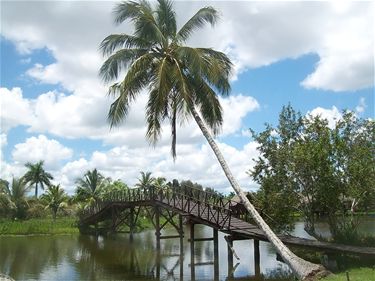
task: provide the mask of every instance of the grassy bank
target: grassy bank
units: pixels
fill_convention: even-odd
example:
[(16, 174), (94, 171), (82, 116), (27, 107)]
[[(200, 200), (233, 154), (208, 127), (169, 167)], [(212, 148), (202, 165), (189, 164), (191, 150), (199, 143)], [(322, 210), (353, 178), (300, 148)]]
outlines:
[(80, 232), (76, 226), (76, 220), (73, 216), (73, 218), (57, 218), (55, 222), (51, 218), (37, 219), (32, 219), (20, 221), (0, 220), (0, 235), (20, 235), (43, 234), (72, 234)]
[(348, 270), (349, 279), (347, 279), (347, 273), (345, 272), (340, 273), (326, 277), (326, 278), (322, 279), (322, 281), (348, 281), (346, 280), (355, 281), (375, 281), (375, 268), (355, 268), (357, 269), (352, 269)]

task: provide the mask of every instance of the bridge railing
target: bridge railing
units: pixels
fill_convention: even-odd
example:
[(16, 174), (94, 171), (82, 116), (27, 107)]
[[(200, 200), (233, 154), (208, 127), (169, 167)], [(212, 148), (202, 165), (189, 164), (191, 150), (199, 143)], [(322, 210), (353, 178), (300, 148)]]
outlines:
[(79, 215), (81, 221), (99, 213), (111, 204), (131, 202), (152, 201), (158, 201), (185, 212), (192, 213), (219, 226), (228, 227), (230, 224), (232, 216), (240, 218), (244, 220), (248, 220), (248, 214), (242, 210), (239, 211), (238, 208), (241, 204), (228, 199), (221, 195), (213, 192), (208, 192), (200, 189), (188, 187), (173, 187), (159, 188), (152, 186), (145, 188), (136, 188), (110, 192), (105, 194), (103, 198), (92, 205), (82, 210)]

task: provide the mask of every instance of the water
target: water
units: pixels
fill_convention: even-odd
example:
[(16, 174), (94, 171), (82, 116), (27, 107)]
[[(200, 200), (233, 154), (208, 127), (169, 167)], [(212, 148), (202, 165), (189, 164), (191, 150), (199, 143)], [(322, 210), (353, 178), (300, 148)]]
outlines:
[[(118, 234), (106, 237), (98, 237), (79, 235), (36, 236), (6, 236), (0, 237), (0, 271), (18, 280), (154, 280), (159, 275), (161, 280), (214, 280), (214, 264), (191, 266), (190, 245), (187, 240), (189, 231), (186, 227), (183, 250), (184, 254), (180, 257), (179, 239), (172, 239), (162, 240), (160, 254), (156, 253), (154, 229), (133, 235), (135, 239), (130, 243), (128, 234)], [(292, 280), (289, 268), (283, 263), (277, 260), (275, 252), (271, 245), (265, 242), (260, 242), (260, 264), (255, 266), (252, 240), (234, 241), (234, 249), (240, 260), (233, 258), (234, 271), (228, 266), (227, 249), (223, 234), (219, 233), (219, 252), (217, 280), (234, 280), (238, 278), (242, 280)], [(212, 241), (195, 242), (195, 252), (194, 263), (210, 263), (214, 261)], [(212, 229), (201, 225), (195, 225), (195, 238), (212, 237)], [(375, 233), (375, 218), (371, 218), (364, 225), (364, 231)], [(301, 236), (308, 237), (303, 231), (303, 223), (297, 223), (295, 233)], [(162, 235), (175, 235), (175, 230), (167, 229)], [(261, 273), (256, 275), (257, 266)], [(321, 231), (327, 231), (322, 226)], [(232, 275), (235, 279), (227, 277)]]

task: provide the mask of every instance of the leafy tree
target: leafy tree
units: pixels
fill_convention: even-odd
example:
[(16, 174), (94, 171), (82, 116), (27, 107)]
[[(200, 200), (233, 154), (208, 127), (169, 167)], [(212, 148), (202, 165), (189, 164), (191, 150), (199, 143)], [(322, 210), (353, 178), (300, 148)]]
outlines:
[(136, 99), (144, 88), (148, 88), (148, 100), (146, 108), (147, 129), (146, 137), (154, 145), (160, 137), (163, 121), (169, 121), (171, 126), (172, 138), (171, 150), (172, 156), (176, 158), (176, 148), (177, 120), (185, 121), (188, 117), (193, 117), (213, 150), (229, 181), (259, 226), (264, 232), (283, 258), (299, 276), (303, 277), (317, 267), (298, 258), (282, 243), (263, 220), (249, 201), (233, 176), (225, 160), (211, 134), (216, 135), (220, 130), (223, 121), (222, 110), (217, 93), (226, 96), (230, 91), (230, 85), (228, 79), (233, 65), (225, 54), (209, 48), (192, 48), (184, 44), (193, 32), (207, 23), (212, 25), (216, 23), (218, 16), (217, 11), (211, 7), (202, 8), (178, 30), (175, 13), (172, 7), (172, 3), (166, 0), (159, 0), (154, 9), (148, 1), (138, 1), (120, 2), (114, 9), (115, 23), (120, 24), (129, 19), (134, 25), (134, 35), (116, 34), (110, 35), (103, 40), (100, 47), (103, 53), (107, 58), (100, 70), (100, 75), (106, 83), (118, 79), (121, 72), (127, 69), (125, 76), (122, 80), (113, 84), (109, 89), (109, 94), (115, 99), (110, 108), (108, 116), (111, 126), (117, 125), (126, 117), (132, 102)]
[(345, 216), (368, 197), (373, 198), (375, 182), (374, 174), (375, 162), (373, 155), (375, 150), (374, 133), (374, 121), (358, 119), (353, 113), (345, 112), (334, 128), (330, 128), (327, 121), (318, 117), (309, 116), (302, 118), (290, 105), (281, 111), (278, 127), (274, 128), (268, 126), (266, 130), (258, 135), (253, 132), (254, 139), (260, 144), (259, 150), (261, 154), (257, 160), (254, 168), (250, 173), (261, 186), (258, 197), (264, 210), (279, 223), (278, 228), (288, 228), (292, 223), (293, 213), (297, 209), (303, 213), (305, 220), (305, 228), (308, 233), (319, 238), (315, 233), (315, 222), (317, 214), (328, 216), (331, 232), (334, 237), (342, 236), (339, 232), (354, 226), (352, 219)]
[(27, 191), (28, 193), (28, 188), (23, 178), (13, 178), (10, 186), (7, 181), (1, 180), (0, 187), (1, 190), (0, 193), (1, 204), (5, 203), (5, 206), (10, 214), (11, 212), (12, 217), (19, 219), (23, 219), (26, 217), (26, 213), (29, 206), (26, 197)]
[(53, 218), (53, 220), (55, 220), (57, 215), (57, 212), (61, 209), (65, 208), (68, 204), (66, 203), (68, 199), (67, 195), (64, 190), (59, 186), (61, 185), (50, 185), (47, 189), (46, 191), (41, 197), (42, 202), (46, 205), (46, 208), (51, 210)]
[(28, 170), (24, 176), (25, 182), (31, 185), (35, 185), (35, 196), (37, 199), (38, 195), (38, 186), (40, 185), (41, 189), (44, 189), (44, 185), (50, 186), (50, 180), (52, 180), (53, 176), (49, 173), (45, 171), (43, 167), (44, 161), (40, 161), (34, 164), (33, 164), (29, 162), (24, 165), (28, 168)]
[(114, 192), (120, 192), (125, 191), (129, 189), (128, 185), (121, 181), (122, 180), (117, 180), (115, 181), (108, 181), (108, 182), (103, 188), (101, 192), (100, 197), (105, 200), (106, 199)]
[(138, 180), (138, 183), (136, 185), (137, 187), (146, 188), (152, 186), (155, 180), (154, 176), (153, 178), (151, 172), (144, 172), (142, 171), (140, 172), (141, 176)]
[(77, 180), (76, 183), (78, 186), (76, 192), (76, 198), (78, 201), (82, 201), (88, 204), (92, 204), (96, 202), (100, 199), (101, 193), (105, 187), (109, 183), (109, 179), (105, 178), (102, 174), (97, 171), (97, 169), (91, 170), (93, 171), (88, 170), (83, 177)]

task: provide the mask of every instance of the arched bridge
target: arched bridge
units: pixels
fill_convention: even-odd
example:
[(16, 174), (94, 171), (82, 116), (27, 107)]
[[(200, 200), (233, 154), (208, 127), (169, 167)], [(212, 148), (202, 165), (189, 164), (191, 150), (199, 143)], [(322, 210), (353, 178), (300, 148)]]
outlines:
[[(89, 229), (99, 231), (115, 231), (123, 224), (127, 224), (132, 235), (138, 217), (142, 209), (148, 214), (156, 230), (157, 247), (160, 248), (160, 239), (179, 238), (182, 242), (183, 232), (182, 223), (184, 219), (191, 224), (190, 241), (200, 241), (204, 239), (194, 239), (194, 224), (203, 224), (214, 228), (214, 237), (205, 239), (217, 241), (217, 230), (227, 234), (226, 238), (229, 247), (234, 240), (250, 239), (268, 241), (263, 231), (253, 224), (244, 207), (241, 203), (235, 202), (217, 194), (197, 189), (184, 187), (171, 187), (160, 189), (153, 187), (137, 188), (111, 192), (105, 196), (105, 200), (100, 201), (80, 214), (80, 226), (82, 231)], [(286, 235), (278, 235), (285, 244), (312, 248), (316, 250), (345, 252), (355, 254), (375, 256), (375, 247), (356, 247), (317, 241)], [(178, 235), (174, 236), (162, 236), (161, 231), (169, 222), (176, 228)]]

